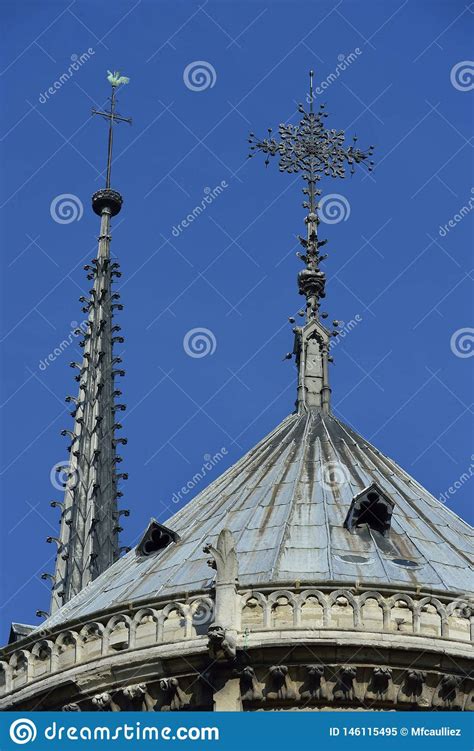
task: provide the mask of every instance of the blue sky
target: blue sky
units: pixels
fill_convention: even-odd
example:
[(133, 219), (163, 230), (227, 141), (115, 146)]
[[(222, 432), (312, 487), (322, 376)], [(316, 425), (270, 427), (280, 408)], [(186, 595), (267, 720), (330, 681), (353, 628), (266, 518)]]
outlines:
[[(66, 459), (66, 441), (58, 433), (72, 424), (64, 397), (77, 391), (68, 363), (78, 357), (77, 339), (58, 357), (49, 357), (82, 318), (77, 298), (91, 287), (81, 267), (94, 256), (99, 221), (90, 209), (90, 195), (102, 185), (106, 153), (106, 124), (90, 114), (91, 107), (106, 103), (106, 69), (119, 69), (132, 80), (120, 93), (119, 110), (134, 121), (118, 128), (112, 184), (124, 195), (124, 209), (113, 225), (113, 253), (121, 260), (125, 377), (121, 386), (129, 409), (124, 420), (124, 470), (130, 472), (123, 504), (133, 510), (123, 532), (123, 544), (133, 544), (152, 515), (163, 521), (179, 507), (172, 496), (201, 469), (205, 456), (226, 449), (225, 456), (209, 474), (210, 481), (257, 442), (294, 408), (295, 365), (282, 359), (293, 343), (289, 317), (302, 305), (296, 289), (296, 234), (304, 230), (299, 180), (247, 157), (247, 134), (297, 120), (297, 105), (307, 94), (307, 71), (312, 67), (329, 114), (328, 125), (358, 136), (360, 145), (376, 144), (374, 176), (322, 182), (323, 192), (343, 196), (343, 220), (320, 227), (328, 242), (326, 309), (332, 318), (358, 323), (336, 347), (331, 374), (335, 412), (406, 469), (454, 511), (472, 522), (472, 478), (449, 490), (473, 464), (471, 401), (472, 353), (472, 213), (462, 210), (473, 196), (470, 157), (472, 90), (472, 13), (462, 1), (205, 2), (26, 3), (4, 2), (1, 9), (10, 33), (3, 38), (1, 87), (4, 104), (2, 143), (2, 374), (1, 637), (6, 637), (11, 620), (36, 624), (35, 609), (49, 609), (49, 591), (38, 575), (53, 568), (53, 550), (44, 540), (58, 531), (58, 518), (49, 501), (61, 498), (50, 477), (53, 466)], [(206, 328), (214, 351), (203, 357), (189, 357), (182, 343), (188, 331)], [(55, 198), (72, 194), (76, 219), (61, 223), (53, 219)], [(226, 184), (195, 221), (173, 232), (210, 190)], [(206, 71), (203, 79), (182, 75), (195, 63)]]

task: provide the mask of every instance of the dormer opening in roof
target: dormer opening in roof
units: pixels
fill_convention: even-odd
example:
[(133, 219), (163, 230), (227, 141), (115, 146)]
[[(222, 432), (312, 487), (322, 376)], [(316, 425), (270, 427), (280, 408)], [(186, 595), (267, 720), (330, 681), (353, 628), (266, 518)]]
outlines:
[(344, 525), (350, 532), (355, 533), (357, 529), (367, 525), (372, 530), (386, 537), (389, 533), (394, 504), (375, 483), (370, 486), (354, 497), (345, 521)]
[(165, 549), (173, 542), (178, 542), (180, 537), (176, 532), (161, 524), (152, 518), (144, 534), (137, 547), (136, 551), (138, 556), (147, 556)]
[[(306, 300), (305, 308), (300, 314), (305, 317), (305, 326), (295, 328), (295, 350), (287, 356), (289, 360), (294, 353), (298, 370), (298, 412), (320, 411), (326, 415), (330, 410), (330, 394), (328, 365), (333, 360), (329, 355), (329, 337), (337, 334), (338, 322), (334, 322), (335, 330), (331, 332), (322, 325), (320, 319), (328, 316), (320, 311), (320, 302), (325, 296), (326, 277), (320, 265), (327, 258), (327, 254), (321, 254), (320, 250), (328, 240), (318, 238), (321, 204), (319, 197), (321, 193), (317, 186), (322, 177), (345, 178), (348, 165), (350, 174), (354, 173), (356, 164), (364, 165), (371, 172), (373, 163), (370, 159), (374, 146), (362, 151), (356, 147), (356, 136), (350, 146), (344, 146), (345, 136), (344, 131), (329, 130), (324, 127), (324, 119), (328, 116), (322, 103), (314, 113), (313, 71), (310, 71), (309, 112), (300, 104), (298, 110), (303, 116), (298, 124), (279, 124), (280, 142), (272, 136), (272, 129), (268, 129), (268, 137), (260, 140), (251, 132), (249, 139), (252, 158), (258, 150), (266, 155), (265, 165), (269, 164), (270, 158), (278, 155), (280, 172), (300, 173), (305, 183), (303, 208), (308, 212), (305, 219), (306, 237), (297, 236), (305, 252), (297, 254), (306, 267), (298, 273), (298, 291)], [(308, 328), (315, 322), (318, 326), (318, 332)]]

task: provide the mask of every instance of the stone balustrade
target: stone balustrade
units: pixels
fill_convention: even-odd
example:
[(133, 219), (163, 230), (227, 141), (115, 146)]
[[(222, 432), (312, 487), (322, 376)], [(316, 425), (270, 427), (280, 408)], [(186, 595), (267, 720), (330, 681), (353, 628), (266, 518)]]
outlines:
[[(462, 646), (474, 638), (474, 619), (469, 603), (461, 598), (442, 601), (435, 596), (414, 597), (402, 592), (388, 595), (373, 590), (356, 593), (347, 589), (339, 589), (328, 592), (309, 588), (301, 590), (278, 589), (267, 593), (247, 589), (237, 593), (237, 647), (243, 649), (261, 635), (261, 644), (269, 644), (275, 631), (302, 630), (316, 638), (326, 630), (344, 633), (359, 632), (370, 633), (372, 642), (385, 634), (402, 635), (409, 647), (409, 636), (454, 642)], [(166, 658), (166, 645), (174, 646), (206, 636), (213, 619), (213, 598), (206, 596), (196, 596), (181, 602), (170, 602), (109, 615), (61, 630), (45, 631), (39, 629), (16, 645), (4, 648), (0, 663), (0, 698), (54, 674), (122, 653), (163, 645)]]

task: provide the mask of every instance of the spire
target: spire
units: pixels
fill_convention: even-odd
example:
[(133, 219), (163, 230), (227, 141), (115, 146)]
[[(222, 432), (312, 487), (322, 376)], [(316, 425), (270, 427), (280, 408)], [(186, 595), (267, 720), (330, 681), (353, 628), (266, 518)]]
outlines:
[(83, 311), (88, 317), (80, 344), (83, 349), (82, 363), (72, 362), (70, 366), (78, 371), (75, 379), (79, 385), (78, 397), (67, 396), (66, 401), (73, 404), (74, 425), (72, 430), (63, 430), (62, 434), (69, 437), (70, 463), (62, 469), (66, 475), (64, 501), (53, 501), (51, 505), (61, 509), (60, 537), (50, 537), (46, 540), (57, 545), (55, 575), (43, 574), (43, 578), (52, 580), (51, 612), (57, 610), (112, 564), (119, 556), (120, 515), (128, 515), (128, 511), (118, 511), (117, 500), (122, 494), (118, 488), (119, 481), (128, 476), (117, 469), (123, 458), (117, 454), (117, 447), (127, 440), (116, 435), (122, 426), (117, 420), (118, 414), (125, 409), (125, 405), (116, 401), (121, 395), (117, 382), (124, 373), (121, 367), (122, 359), (114, 354), (114, 345), (123, 343), (119, 325), (114, 322), (115, 311), (124, 308), (119, 301), (120, 295), (112, 290), (113, 281), (121, 275), (118, 262), (111, 260), (110, 252), (111, 232), (111, 218), (119, 213), (122, 205), (122, 195), (110, 187), (112, 159), (113, 131), (115, 122), (132, 122), (116, 113), (116, 89), (129, 80), (109, 72), (108, 80), (112, 87), (109, 110), (92, 112), (106, 118), (109, 123), (106, 187), (97, 191), (92, 198), (92, 210), (101, 217), (97, 256), (86, 267), (87, 279), (93, 282), (88, 298), (81, 296), (80, 301), (84, 303)]
[(324, 120), (328, 115), (323, 104), (314, 112), (313, 71), (309, 71), (310, 87), (308, 98), (309, 112), (300, 103), (298, 110), (303, 116), (298, 124), (279, 124), (280, 141), (275, 139), (270, 128), (266, 139), (259, 139), (251, 132), (249, 139), (252, 158), (258, 150), (265, 154), (265, 165), (270, 164), (270, 157), (279, 156), (279, 172), (300, 173), (305, 184), (303, 191), (305, 198), (303, 206), (308, 212), (305, 218), (306, 236), (297, 235), (304, 252), (297, 254), (306, 267), (298, 273), (298, 291), (306, 298), (305, 310), (300, 312), (305, 318), (304, 326), (294, 328), (295, 344), (294, 351), (298, 372), (298, 412), (317, 409), (329, 413), (330, 390), (328, 372), (330, 337), (339, 332), (328, 330), (320, 320), (328, 315), (320, 313), (320, 302), (325, 296), (326, 277), (320, 265), (328, 256), (319, 252), (328, 240), (318, 237), (320, 198), (321, 192), (317, 186), (322, 177), (345, 178), (348, 165), (351, 176), (355, 171), (355, 165), (359, 164), (371, 171), (373, 163), (370, 159), (374, 147), (370, 146), (366, 151), (356, 148), (356, 136), (350, 146), (345, 146), (345, 131), (327, 130), (324, 125)]

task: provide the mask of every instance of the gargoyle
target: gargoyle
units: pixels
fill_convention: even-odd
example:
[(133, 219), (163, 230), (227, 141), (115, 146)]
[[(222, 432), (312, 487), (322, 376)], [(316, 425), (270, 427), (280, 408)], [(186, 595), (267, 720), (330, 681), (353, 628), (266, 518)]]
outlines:
[(146, 684), (141, 683), (127, 686), (123, 690), (123, 694), (127, 704), (124, 711), (153, 711), (156, 703), (156, 699), (152, 698), (148, 692)]
[(390, 698), (387, 696), (389, 689), (392, 673), (391, 669), (387, 667), (374, 667), (365, 696), (365, 700), (380, 700)]
[(236, 657), (236, 640), (234, 635), (218, 624), (214, 624), (209, 627), (208, 634), (208, 642), (209, 654), (211, 658), (219, 662), (230, 661), (234, 661)]
[(257, 701), (262, 700), (263, 696), (262, 691), (259, 686), (258, 680), (257, 680), (254, 669), (250, 666), (246, 666), (239, 672), (241, 697), (242, 701)]
[(285, 665), (280, 665), (276, 666), (272, 666), (269, 671), (269, 680), (270, 686), (266, 693), (266, 698), (269, 700), (288, 700), (296, 698), (296, 692), (288, 673), (288, 667)]
[(181, 689), (177, 678), (165, 678), (160, 680), (160, 688), (164, 695), (163, 699), (163, 703), (160, 708), (161, 711), (179, 711), (187, 704), (189, 704), (190, 695), (185, 694), (183, 690)]
[(120, 707), (113, 699), (110, 693), (104, 692), (93, 697), (92, 700), (93, 705), (95, 705), (97, 711), (120, 711)]
[(343, 667), (338, 671), (337, 681), (333, 693), (335, 699), (346, 701), (354, 699), (354, 691), (353, 682), (356, 675), (356, 668), (352, 667)]
[(418, 670), (409, 670), (405, 675), (404, 681), (398, 692), (398, 701), (402, 701), (420, 704), (420, 700), (423, 693), (423, 688), (426, 678), (426, 673)]
[(456, 693), (462, 682), (462, 677), (454, 675), (445, 675), (442, 676), (439, 684), (434, 693), (432, 704), (436, 707), (444, 707), (452, 709), (456, 708), (460, 706), (460, 701)]
[(307, 665), (307, 671), (306, 680), (300, 690), (300, 696), (303, 701), (317, 700), (326, 698), (325, 692), (322, 683), (324, 676), (324, 667), (321, 665)]

